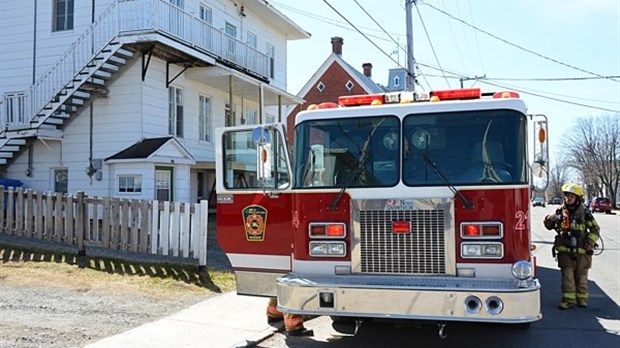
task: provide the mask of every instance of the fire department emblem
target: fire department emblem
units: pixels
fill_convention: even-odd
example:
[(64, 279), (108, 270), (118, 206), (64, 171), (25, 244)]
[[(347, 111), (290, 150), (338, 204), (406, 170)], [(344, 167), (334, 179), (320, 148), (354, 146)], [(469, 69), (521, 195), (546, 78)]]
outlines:
[(247, 241), (264, 241), (265, 235), (267, 215), (267, 211), (264, 207), (257, 205), (250, 205), (243, 209), (242, 213), (243, 217), (245, 233)]

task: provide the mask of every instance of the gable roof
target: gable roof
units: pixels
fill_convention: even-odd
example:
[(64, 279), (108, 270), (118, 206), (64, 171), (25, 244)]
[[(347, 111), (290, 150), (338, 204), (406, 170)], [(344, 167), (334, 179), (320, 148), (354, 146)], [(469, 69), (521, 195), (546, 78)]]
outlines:
[(315, 85), (333, 63), (339, 64), (368, 94), (384, 92), (383, 88), (373, 81), (373, 80), (356, 69), (344, 60), (340, 54), (335, 53), (331, 53), (312, 76), (305, 84), (297, 95), (302, 97), (308, 93), (311, 88)]
[[(166, 159), (170, 160), (174, 159), (176, 163), (185, 163), (194, 164), (195, 160), (192, 156), (175, 137), (167, 136), (166, 137), (144, 138), (111, 156), (108, 157), (104, 160), (109, 163), (112, 162), (124, 162), (140, 160), (146, 161), (150, 160), (154, 161)], [(164, 151), (168, 148), (169, 151)]]

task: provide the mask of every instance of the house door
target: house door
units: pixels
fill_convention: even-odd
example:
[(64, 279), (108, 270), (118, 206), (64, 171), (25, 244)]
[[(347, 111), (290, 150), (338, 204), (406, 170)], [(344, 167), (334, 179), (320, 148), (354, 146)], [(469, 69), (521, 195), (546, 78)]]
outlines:
[(160, 201), (173, 201), (173, 167), (164, 167), (156, 166), (155, 184), (156, 188), (155, 198)]

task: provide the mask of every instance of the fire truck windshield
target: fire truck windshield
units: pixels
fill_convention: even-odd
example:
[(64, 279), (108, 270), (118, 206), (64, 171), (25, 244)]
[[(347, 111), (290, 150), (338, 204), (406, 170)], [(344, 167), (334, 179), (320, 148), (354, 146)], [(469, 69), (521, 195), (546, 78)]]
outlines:
[[(295, 132), (295, 188), (328, 187), (381, 187), (394, 186), (401, 180), (405, 185), (418, 186), (449, 185), (522, 184), (527, 183), (526, 142), (526, 116), (513, 110), (482, 110), (477, 111), (419, 114), (406, 115), (402, 120), (395, 116), (380, 116), (349, 118), (331, 118), (323, 120), (310, 120), (297, 125)], [(430, 167), (430, 160), (435, 168)]]

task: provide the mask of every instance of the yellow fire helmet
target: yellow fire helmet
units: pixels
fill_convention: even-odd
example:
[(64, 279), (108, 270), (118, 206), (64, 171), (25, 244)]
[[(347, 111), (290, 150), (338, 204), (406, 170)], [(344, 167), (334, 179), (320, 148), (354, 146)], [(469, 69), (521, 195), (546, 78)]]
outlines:
[(584, 194), (584, 190), (583, 189), (580, 185), (573, 183), (567, 183), (569, 184), (564, 184), (562, 187), (562, 192), (567, 193), (567, 192), (572, 193), (576, 195), (581, 198), (582, 198)]

